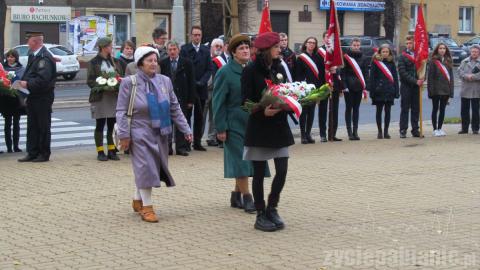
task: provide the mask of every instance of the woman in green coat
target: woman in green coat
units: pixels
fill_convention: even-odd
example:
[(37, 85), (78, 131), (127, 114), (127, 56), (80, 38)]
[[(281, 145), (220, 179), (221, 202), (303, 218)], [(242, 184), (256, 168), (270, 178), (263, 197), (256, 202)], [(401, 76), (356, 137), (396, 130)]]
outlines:
[(256, 211), (253, 201), (253, 198), (249, 191), (248, 182), (248, 177), (253, 175), (253, 169), (250, 161), (243, 161), (244, 136), (249, 114), (242, 109), (241, 75), (244, 67), (250, 59), (250, 41), (248, 36), (238, 34), (231, 38), (229, 45), (228, 50), (233, 59), (217, 72), (214, 79), (213, 100), (213, 111), (214, 121), (217, 131), (217, 138), (224, 143), (224, 178), (236, 178), (235, 190), (231, 194), (231, 207), (238, 208), (243, 208), (245, 212), (252, 213)]

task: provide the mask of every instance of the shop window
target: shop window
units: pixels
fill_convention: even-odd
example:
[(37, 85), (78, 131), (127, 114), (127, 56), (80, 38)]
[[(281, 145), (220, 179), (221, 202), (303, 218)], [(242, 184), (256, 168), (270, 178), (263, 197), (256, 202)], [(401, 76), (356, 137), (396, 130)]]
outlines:
[[(414, 32), (415, 30), (418, 14), (418, 10), (419, 4), (411, 4), (410, 9), (410, 19), (409, 30), (410, 32)], [(424, 3), (424, 10), (423, 8), (425, 20), (427, 11), (426, 8), (427, 7)]]
[(114, 37), (114, 45), (119, 46), (125, 41), (129, 39), (130, 35), (129, 30), (130, 30), (129, 15), (127, 14), (96, 14), (96, 16), (99, 16), (104, 18), (112, 22), (113, 23), (114, 31), (113, 29)]
[(163, 29), (167, 32), (168, 37), (170, 40), (170, 25), (169, 21), (170, 17), (169, 14), (155, 14), (154, 17), (154, 22), (155, 28), (159, 27)]
[(473, 31), (473, 7), (460, 7), (459, 10), (459, 33), (472, 33)]

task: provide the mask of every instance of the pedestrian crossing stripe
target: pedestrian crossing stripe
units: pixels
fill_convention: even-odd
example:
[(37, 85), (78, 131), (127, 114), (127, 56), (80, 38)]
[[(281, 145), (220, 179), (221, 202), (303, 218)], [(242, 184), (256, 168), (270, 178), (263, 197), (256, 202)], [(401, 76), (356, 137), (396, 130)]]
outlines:
[[(95, 145), (93, 133), (95, 129), (95, 126), (82, 125), (79, 123), (71, 121), (67, 121), (57, 118), (52, 118), (51, 139), (51, 148), (57, 148), (77, 146), (86, 146)], [(19, 146), (22, 150), (26, 148), (26, 138), (27, 120), (26, 116), (22, 116), (20, 120), (20, 135)], [(0, 150), (4, 151), (6, 148), (4, 131), (4, 119), (0, 117)]]

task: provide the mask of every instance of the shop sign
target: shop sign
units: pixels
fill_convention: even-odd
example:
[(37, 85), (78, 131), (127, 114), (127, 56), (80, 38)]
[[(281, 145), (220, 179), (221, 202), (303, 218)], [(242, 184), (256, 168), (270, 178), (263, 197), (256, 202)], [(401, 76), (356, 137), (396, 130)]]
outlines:
[(11, 21), (14, 22), (65, 22), (71, 19), (71, 7), (61, 7), (39, 6), (11, 6)]
[[(369, 1), (364, 1), (344, 0), (337, 0), (335, 1), (337, 9), (337, 10), (342, 11), (348, 11), (367, 12), (384, 11), (385, 7), (385, 2)], [(326, 10), (330, 9), (330, 0), (320, 0), (320, 9), (322, 10)]]

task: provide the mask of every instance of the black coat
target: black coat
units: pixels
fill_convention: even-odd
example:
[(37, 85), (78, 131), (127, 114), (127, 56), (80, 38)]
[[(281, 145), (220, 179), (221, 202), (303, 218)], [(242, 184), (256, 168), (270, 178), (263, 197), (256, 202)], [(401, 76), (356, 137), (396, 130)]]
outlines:
[(134, 61), (133, 57), (132, 59), (125, 58), (122, 54), (119, 58), (114, 60), (115, 62), (116, 68), (119, 74), (119, 76), (123, 77), (125, 76), (126, 66), (130, 63), (134, 62)]
[[(349, 91), (355, 92), (364, 91), (361, 81), (357, 76), (354, 69), (350, 66), (349, 62), (345, 59), (345, 65), (342, 71), (342, 76), (345, 87), (349, 89)], [(368, 63), (363, 56), (362, 52), (353, 52), (349, 50), (347, 53), (349, 56), (356, 60), (362, 72), (365, 81), (367, 84), (368, 74)]]
[[(287, 119), (288, 115), (287, 111), (282, 111), (271, 117), (265, 117), (263, 108), (250, 114), (246, 130), (244, 146), (256, 147), (279, 148), (289, 146), (294, 144), (294, 139)], [(276, 73), (282, 73), (284, 80), (287, 78), (284, 70), (279, 61), (275, 60), (270, 70), (263, 63), (263, 58), (257, 57), (255, 61), (251, 62), (248, 66), (244, 68), (241, 79), (242, 94), (244, 102), (248, 100), (255, 102), (261, 101), (263, 91), (266, 87), (266, 78), (275, 81)]]
[[(9, 116), (25, 114), (25, 109), (21, 107), (20, 100), (16, 97), (5, 96), (7, 95), (3, 96), (0, 96), (0, 112), (4, 116)], [(24, 72), (25, 72), (25, 68), (19, 63), (14, 67), (10, 67), (6, 61), (3, 65), (6, 72), (14, 71), (16, 74), (18, 79), (22, 77)]]
[[(395, 64), (392, 58), (383, 60), (383, 61), (392, 74), (394, 79), (394, 83), (391, 82), (377, 66), (376, 64), (372, 62), (370, 72), (368, 91), (370, 91), (370, 96), (374, 103), (379, 102), (392, 102), (399, 97), (398, 75)], [(374, 59), (381, 61), (381, 58), (377, 53), (374, 57)]]
[(213, 68), (212, 61), (209, 48), (202, 44), (197, 53), (192, 43), (189, 43), (182, 46), (180, 54), (182, 57), (189, 58), (193, 63), (196, 82), (196, 87), (198, 99), (199, 98), (205, 101), (208, 97), (208, 92), (207, 88), (209, 80), (212, 75)]
[(175, 94), (180, 104), (184, 108), (188, 104), (194, 104), (196, 97), (195, 84), (195, 80), (193, 66), (192, 62), (188, 59), (180, 56), (177, 63), (177, 68), (175, 74), (172, 74), (170, 58), (166, 58), (160, 61), (160, 66), (161, 74), (162, 74), (170, 78), (172, 82)]
[(295, 81), (305, 81), (310, 84), (315, 84), (316, 87), (319, 87), (325, 84), (325, 67), (323, 58), (316, 52), (314, 52), (313, 55), (309, 55), (310, 57), (316, 65), (319, 73), (317, 77), (315, 74), (305, 62), (299, 57), (297, 59), (295, 65)]
[[(427, 81), (428, 85), (427, 90), (428, 88), (428, 95), (430, 99), (434, 96), (448, 96), (453, 99), (454, 95), (454, 76), (452, 67), (453, 63), (451, 60), (447, 62), (448, 61), (443, 61), (437, 57), (432, 57), (429, 64), (428, 71), (428, 79)], [(442, 62), (446, 68), (450, 76), (450, 82), (445, 77), (442, 72), (436, 64), (435, 62), (437, 60)]]
[(296, 60), (296, 56), (294, 52), (289, 48), (287, 47), (281, 51), (281, 53), (283, 57), (283, 59), (286, 63), (288, 67), (293, 78), (295, 78), (295, 72), (296, 68), (295, 67)]
[(418, 77), (416, 67), (414, 62), (410, 61), (407, 57), (402, 54), (401, 54), (398, 59), (398, 72), (401, 84), (401, 91), (410, 90), (410, 89), (414, 90), (420, 88), (417, 84)]
[(36, 100), (44, 102), (46, 105), (53, 103), (54, 97), (54, 91), (56, 80), (56, 63), (52, 56), (44, 46), (36, 56), (31, 57), (25, 69), (25, 72), (22, 77), (22, 81), (27, 81), (27, 88), (30, 92), (28, 99), (28, 103)]
[[(215, 59), (213, 57), (212, 59), (212, 78), (214, 79), (215, 76), (218, 70), (220, 69), (217, 65), (213, 60)], [(226, 63), (228, 62), (227, 57), (224, 52), (220, 56), (225, 62)], [(212, 87), (213, 89), (213, 86)]]

